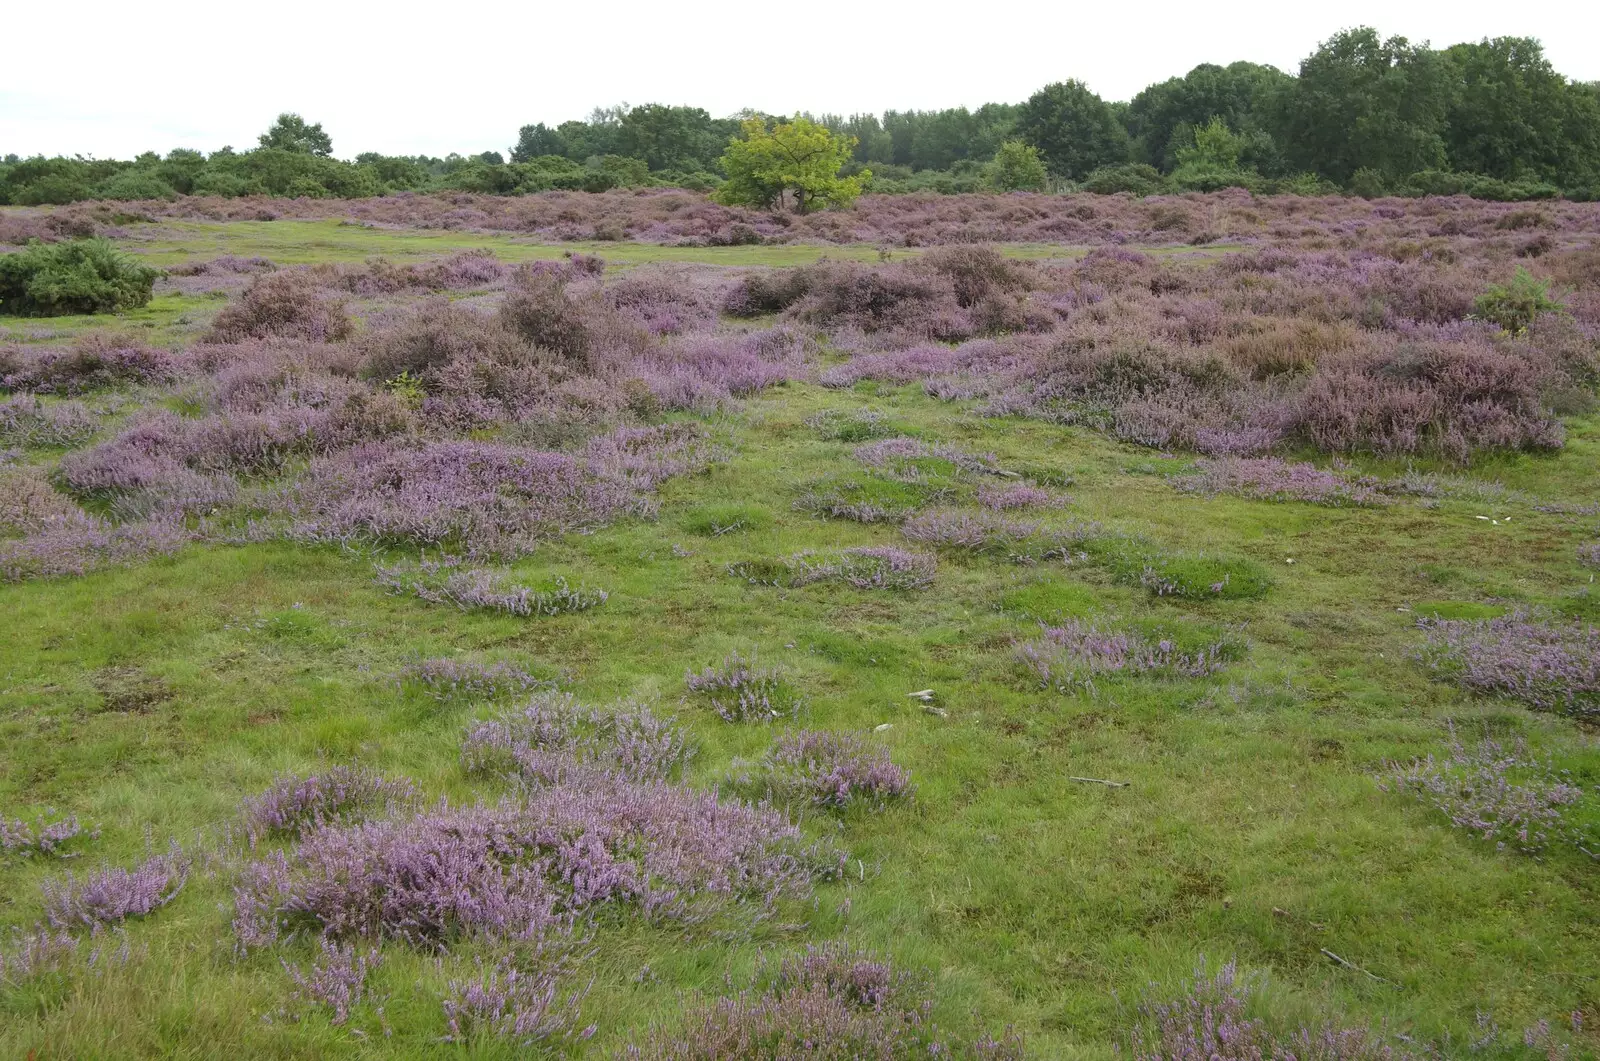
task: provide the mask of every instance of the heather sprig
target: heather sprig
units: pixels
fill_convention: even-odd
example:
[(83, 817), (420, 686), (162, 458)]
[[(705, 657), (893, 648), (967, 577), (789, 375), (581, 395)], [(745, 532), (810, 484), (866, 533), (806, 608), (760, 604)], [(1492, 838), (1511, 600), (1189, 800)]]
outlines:
[(376, 947), (360, 949), (354, 944), (344, 944), (325, 938), (319, 938), (320, 954), (312, 960), (306, 972), (280, 957), (280, 962), (296, 986), (293, 994), (296, 999), (325, 1006), (332, 1011), (331, 1024), (338, 1026), (349, 1022), (353, 1008), (367, 996), (368, 975), (382, 963), (382, 956)]
[(901, 526), (901, 532), (908, 540), (964, 552), (1002, 556), (1016, 563), (1035, 563), (1046, 560), (1071, 558), (1100, 533), (1099, 525), (1092, 523), (1049, 524), (1036, 520), (1020, 520), (987, 510), (935, 509), (912, 517)]
[(1256, 986), (1230, 960), (1211, 976), (1202, 959), (1192, 980), (1185, 983), (1177, 997), (1168, 1001), (1146, 1001), (1139, 1006), (1139, 1021), (1128, 1031), (1133, 1061), (1319, 1061), (1410, 1061), (1421, 1056), (1394, 1047), (1365, 1030), (1326, 1022), (1318, 1026), (1304, 1025), (1286, 1034), (1276, 1033), (1266, 1022), (1249, 1015)]
[(1112, 674), (1154, 675), (1196, 678), (1208, 676), (1223, 669), (1235, 651), (1228, 641), (1219, 641), (1185, 652), (1171, 637), (1152, 641), (1135, 632), (1104, 629), (1095, 624), (1070, 619), (1061, 625), (1040, 624), (1040, 637), (1015, 645), (1016, 656), (1043, 687), (1064, 691), (1076, 688), (1092, 688), (1095, 678)]
[(524, 617), (547, 617), (585, 611), (605, 603), (609, 595), (606, 591), (584, 587), (572, 588), (563, 577), (557, 577), (547, 589), (538, 589), (510, 583), (506, 572), (474, 567), (462, 567), (460, 558), (447, 556), (436, 561), (423, 559), (413, 564), (375, 565), (375, 581), (393, 594), (411, 596), (435, 604), (449, 604), (465, 611), (478, 610), (497, 611)]
[(799, 587), (822, 583), (837, 583), (861, 590), (920, 590), (932, 584), (937, 567), (935, 558), (926, 554), (891, 546), (866, 546), (826, 552), (801, 552), (785, 558), (739, 561), (728, 566), (729, 574), (754, 584)]
[(1578, 561), (1584, 566), (1600, 568), (1600, 542), (1582, 544), (1577, 551)]
[(428, 658), (408, 663), (397, 676), (397, 682), (401, 687), (418, 689), (439, 700), (492, 700), (554, 690), (559, 682), (538, 678), (509, 661), (500, 661), (490, 664), (441, 658)]
[(1431, 754), (1408, 765), (1388, 762), (1378, 780), (1383, 790), (1407, 793), (1429, 803), (1446, 816), (1451, 823), (1503, 849), (1509, 845), (1527, 854), (1540, 854), (1555, 844), (1569, 843), (1592, 858), (1600, 859), (1600, 840), (1589, 836), (1573, 819), (1576, 806), (1585, 798), (1584, 788), (1571, 782), (1570, 775), (1534, 758), (1520, 739), (1511, 748), (1486, 735), (1472, 749), (1465, 746), (1451, 725), (1448, 757), (1438, 760)]
[(1175, 478), (1172, 483), (1178, 490), (1210, 496), (1225, 494), (1269, 501), (1295, 501), (1339, 507), (1374, 507), (1392, 503), (1377, 485), (1350, 479), (1307, 463), (1293, 463), (1274, 458), (1227, 457), (1197, 460), (1193, 473)]
[(169, 852), (149, 858), (131, 870), (107, 866), (79, 877), (70, 873), (41, 882), (46, 919), (53, 928), (64, 930), (102, 928), (132, 917), (146, 915), (174, 900), (187, 882), (191, 861), (175, 844)]
[(747, 658), (735, 650), (719, 665), (712, 665), (699, 672), (686, 672), (685, 682), (689, 691), (705, 700), (720, 717), (729, 722), (770, 721), (795, 714), (802, 701), (777, 669), (759, 667), (753, 655)]
[(366, 768), (351, 766), (336, 766), (312, 775), (281, 777), (260, 795), (245, 800), (240, 807), (251, 840), (273, 836), (298, 836), (311, 829), (330, 822), (351, 821), (403, 805), (415, 797), (414, 785), (407, 779), (387, 779)]
[(891, 760), (886, 750), (874, 747), (854, 734), (824, 731), (800, 730), (782, 734), (755, 766), (754, 772), (739, 779), (742, 785), (764, 791), (778, 802), (798, 801), (837, 810), (861, 806), (880, 808), (891, 802), (909, 798), (913, 790), (909, 774)]
[(736, 1058), (778, 1060), (802, 1057), (828, 1061), (853, 1061), (863, 1058), (904, 1059), (932, 1057), (998, 1061), (1020, 1061), (1024, 1054), (1021, 1039), (1009, 1030), (998, 1040), (984, 1034), (971, 1043), (951, 1039), (935, 1024), (922, 980), (898, 971), (875, 956), (838, 943), (808, 948), (803, 954), (777, 959), (764, 957), (753, 987), (719, 997), (697, 999), (677, 1026), (657, 1025), (627, 1049), (628, 1058), (658, 1061), (731, 1061)]
[(599, 771), (638, 781), (666, 780), (679, 773), (694, 751), (687, 734), (671, 719), (658, 716), (643, 704), (624, 703), (602, 709), (582, 704), (569, 694), (545, 693), (534, 696), (521, 706), (472, 725), (463, 740), (461, 754), (463, 768), (470, 774), (509, 774), (534, 783), (556, 784), (571, 777), (574, 771)]
[(48, 811), (31, 822), (21, 819), (0, 818), (0, 853), (23, 856), (39, 855), (69, 858), (71, 853), (63, 849), (79, 838), (91, 839), (99, 837), (99, 829), (85, 829), (77, 815), (58, 815), (52, 811)]
[(511, 958), (502, 958), (496, 965), (487, 969), (479, 979), (452, 980), (442, 1002), (449, 1032), (445, 1040), (462, 1044), (482, 1035), (513, 1040), (524, 1046), (556, 1038), (589, 1039), (597, 1029), (597, 1025), (578, 1026), (581, 1004), (589, 988), (565, 990), (558, 970), (522, 971)]

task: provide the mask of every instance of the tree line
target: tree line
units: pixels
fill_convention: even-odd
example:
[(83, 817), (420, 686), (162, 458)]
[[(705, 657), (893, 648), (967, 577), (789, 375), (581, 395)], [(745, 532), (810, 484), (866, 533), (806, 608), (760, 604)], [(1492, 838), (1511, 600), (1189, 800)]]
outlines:
[[(1337, 33), (1303, 61), (1295, 74), (1251, 62), (1208, 64), (1146, 88), (1127, 102), (1106, 101), (1075, 79), (1047, 85), (1025, 101), (941, 110), (796, 116), (832, 134), (840, 179), (874, 192), (1015, 190), (1153, 193), (1240, 187), (1266, 193), (1469, 194), (1485, 198), (1600, 198), (1600, 83), (1575, 82), (1554, 70), (1536, 39), (1500, 38), (1436, 49), (1359, 27)], [(523, 126), (509, 150), (440, 157), (361, 154), (348, 161), (334, 158), (329, 134), (295, 115), (282, 115), (251, 150), (150, 152), (128, 161), (7, 156), (0, 163), (0, 202), (23, 205), (105, 199), (171, 198), (178, 195), (363, 197), (401, 191), (457, 190), (509, 195), (557, 189), (592, 191), (658, 185), (711, 191), (743, 179), (728, 167), (757, 128), (769, 134), (783, 119), (752, 112), (717, 119), (701, 108), (654, 104), (597, 108), (587, 120)]]

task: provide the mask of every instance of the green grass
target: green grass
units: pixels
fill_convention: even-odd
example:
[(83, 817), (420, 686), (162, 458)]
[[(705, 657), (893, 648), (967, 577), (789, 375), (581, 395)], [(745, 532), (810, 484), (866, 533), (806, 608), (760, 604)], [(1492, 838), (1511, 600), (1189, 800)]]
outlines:
[[(726, 935), (611, 924), (598, 930), (586, 1018), (600, 1024), (592, 1052), (617, 1048), (634, 1028), (678, 1012), (684, 995), (749, 973), (760, 950), (843, 936), (931, 975), (939, 1020), (961, 1030), (1016, 1024), (1036, 1057), (1105, 1059), (1148, 983), (1174, 984), (1204, 955), (1270, 973), (1269, 1009), (1284, 1020), (1325, 1009), (1422, 1038), (1467, 1042), (1479, 1011), (1511, 1029), (1600, 1005), (1596, 867), (1570, 851), (1535, 860), (1495, 850), (1372, 782), (1385, 760), (1439, 751), (1446, 721), (1524, 736), (1594, 786), (1600, 759), (1592, 730), (1434, 684), (1413, 660), (1418, 615), (1484, 616), (1515, 602), (1586, 607), (1576, 545), (1595, 536), (1593, 522), (1507, 501), (1488, 524), (1478, 501), (1343, 510), (1177, 494), (1145, 452), (1079, 429), (973, 418), (910, 387), (841, 392), (794, 384), (755, 399), (725, 421), (736, 455), (723, 467), (666, 485), (660, 517), (559, 540), (512, 568), (518, 582), (559, 576), (612, 593), (604, 608), (542, 621), (457, 611), (383, 593), (363, 557), (285, 545), (191, 547), (169, 559), (74, 579), (0, 587), (0, 813), (16, 816), (53, 805), (101, 827), (71, 869), (131, 861), (170, 836), (218, 851), (238, 803), (282, 773), (350, 760), (414, 778), (426, 795), (469, 799), (495, 790), (464, 777), (455, 755), (462, 727), (484, 709), (398, 690), (391, 675), (417, 655), (514, 660), (595, 700), (640, 696), (677, 711), (702, 745), (690, 775), (708, 785), (766, 747), (771, 730), (722, 723), (702, 701), (684, 699), (683, 673), (753, 650), (803, 697), (802, 724), (875, 733), (919, 785), (909, 806), (809, 824), (850, 847), (852, 875), (761, 927)], [(391, 943), (376, 981), (393, 1038), (365, 1005), (348, 1028), (283, 1014), (292, 985), (273, 954), (233, 957), (227, 866), (196, 873), (177, 903), (128, 928), (130, 962), (0, 990), (0, 1057), (426, 1057), (451, 1055), (436, 994), (474, 953), (443, 963)], [(892, 526), (815, 520), (792, 504), (813, 483), (864, 480), (849, 442), (819, 437), (804, 419), (828, 411), (839, 423), (870, 407), (913, 432), (1073, 483), (1067, 517), (1101, 521), (1126, 551), (1084, 563), (1016, 566), (999, 557), (942, 555), (935, 587), (912, 593), (753, 585), (726, 572), (734, 561), (901, 540)], [(1226, 672), (1203, 681), (1128, 679), (1076, 695), (1040, 692), (1012, 659), (1012, 642), (1067, 617), (1090, 618), (1197, 645), (1227, 635), (1245, 647)], [(561, 251), (483, 237), (281, 222), (179, 227), (143, 246), (155, 260), (260, 253), (281, 261), (419, 255), (487, 244), (506, 256)], [(1502, 461), (1476, 473), (1541, 498), (1592, 498), (1600, 420), (1572, 421), (1569, 446), (1555, 456)], [(62, 865), (0, 860), (0, 930), (30, 926), (41, 914), (37, 883)], [(1138, 583), (1146, 561), (1195, 586), (1229, 576), (1230, 592), (1155, 598)], [(733, 248), (750, 256), (813, 253), (815, 248)], [(1128, 781), (1120, 790), (1070, 781), (1074, 775)], [(512, 1057), (517, 1049), (480, 1043), (472, 1056)], [(931, 687), (943, 716), (905, 695)], [(1392, 984), (1332, 965), (1332, 951)], [(279, 950), (303, 963), (313, 951), (303, 939)]]

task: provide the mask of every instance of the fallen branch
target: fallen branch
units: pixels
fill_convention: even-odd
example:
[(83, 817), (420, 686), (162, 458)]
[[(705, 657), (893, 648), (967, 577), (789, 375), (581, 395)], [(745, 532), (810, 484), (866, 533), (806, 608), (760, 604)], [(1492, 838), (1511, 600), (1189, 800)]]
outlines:
[(1325, 948), (1319, 948), (1321, 953), (1342, 967), (1361, 973), (1375, 981), (1398, 987), (1399, 985), (1392, 981), (1384, 978), (1360, 967), (1329, 950)]
[(1076, 782), (1093, 783), (1117, 788), (1130, 787), (1131, 783), (1088, 777), (1069, 776), (1068, 780)]

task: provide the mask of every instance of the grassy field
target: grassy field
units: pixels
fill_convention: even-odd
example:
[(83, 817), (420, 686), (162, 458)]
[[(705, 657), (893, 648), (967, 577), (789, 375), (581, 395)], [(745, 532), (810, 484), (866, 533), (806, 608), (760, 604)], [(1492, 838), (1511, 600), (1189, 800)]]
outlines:
[[(1404, 501), (1384, 508), (1336, 508), (1178, 493), (1169, 480), (1191, 464), (1083, 429), (970, 416), (969, 406), (869, 382), (841, 391), (792, 382), (708, 420), (731, 459), (662, 488), (660, 516), (561, 539), (513, 565), (522, 582), (561, 577), (610, 592), (606, 605), (583, 614), (531, 619), (463, 612), (385, 594), (373, 581), (371, 554), (289, 545), (190, 545), (172, 557), (70, 579), (0, 585), (0, 812), (72, 811), (101, 830), (71, 869), (130, 862), (172, 837), (206, 853), (175, 903), (126, 928), (127, 960), (0, 988), (0, 1056), (21, 1058), (513, 1056), (510, 1043), (444, 1044), (438, 990), (472, 965), (470, 948), (443, 959), (391, 945), (372, 981), (383, 1009), (364, 1003), (347, 1026), (288, 1004), (292, 984), (278, 958), (308, 959), (309, 940), (239, 958), (233, 951), (228, 827), (240, 802), (279, 775), (351, 760), (415, 780), (426, 796), (469, 800), (495, 790), (464, 776), (456, 756), (461, 729), (485, 709), (399, 690), (393, 674), (417, 656), (513, 661), (596, 702), (642, 697), (678, 714), (700, 742), (690, 777), (709, 787), (768, 744), (770, 731), (729, 725), (684, 695), (684, 674), (739, 651), (781, 668), (804, 697), (800, 722), (867, 733), (914, 775), (916, 799), (878, 814), (808, 815), (807, 828), (850, 849), (850, 873), (772, 921), (734, 932), (600, 924), (584, 1016), (599, 1025), (594, 1040), (551, 1048), (576, 1055), (620, 1049), (637, 1029), (680, 1011), (686, 993), (742, 982), (763, 950), (841, 937), (929, 975), (940, 1023), (966, 1031), (1015, 1025), (1033, 1057), (1109, 1058), (1152, 982), (1167, 991), (1206, 957), (1265, 973), (1264, 1014), (1290, 1024), (1323, 1014), (1462, 1049), (1482, 1013), (1509, 1030), (1583, 1011), (1600, 1028), (1600, 924), (1595, 863), (1568, 849), (1531, 859), (1474, 839), (1422, 804), (1378, 789), (1383, 763), (1440, 752), (1448, 719), (1464, 732), (1523, 737), (1586, 786), (1600, 785), (1600, 742), (1592, 728), (1441, 686), (1416, 661), (1419, 615), (1488, 615), (1526, 603), (1593, 620), (1600, 606), (1575, 549), (1596, 537), (1596, 518), (1540, 511), (1537, 501), (1600, 502), (1600, 416), (1572, 418), (1559, 454), (1491, 460), (1464, 474), (1512, 488), (1501, 500)], [(1155, 597), (1098, 566), (943, 554), (933, 587), (905, 592), (754, 585), (727, 572), (738, 561), (899, 540), (892, 528), (817, 520), (793, 507), (807, 484), (854, 470), (850, 443), (821, 438), (805, 419), (826, 411), (883, 413), (900, 431), (1069, 479), (1070, 513), (1177, 553), (1245, 558), (1271, 573), (1260, 599), (1198, 601)], [(653, 261), (796, 266), (826, 255), (873, 260), (873, 248), (662, 248), (637, 244), (541, 246), (502, 236), (382, 230), (329, 222), (168, 223), (133, 232), (126, 245), (162, 267), (227, 254), (294, 263), (426, 258), (482, 246), (511, 261), (594, 251), (618, 267)], [(1244, 647), (1239, 659), (1209, 679), (1108, 678), (1074, 694), (1041, 690), (1012, 654), (1044, 622), (1070, 617), (1164, 631), (1183, 641), (1228, 635)], [(0, 861), (0, 927), (23, 929), (40, 919), (39, 883), (63, 868), (44, 859)], [(173, 293), (119, 323), (181, 340), (222, 303)], [(90, 318), (36, 322), (0, 319), (14, 340), (41, 326), (63, 335), (102, 325)], [(1574, 1040), (1575, 1056), (1596, 1056), (1592, 1029)], [(931, 688), (936, 712), (906, 694)], [(1582, 809), (1599, 826), (1600, 799)]]

